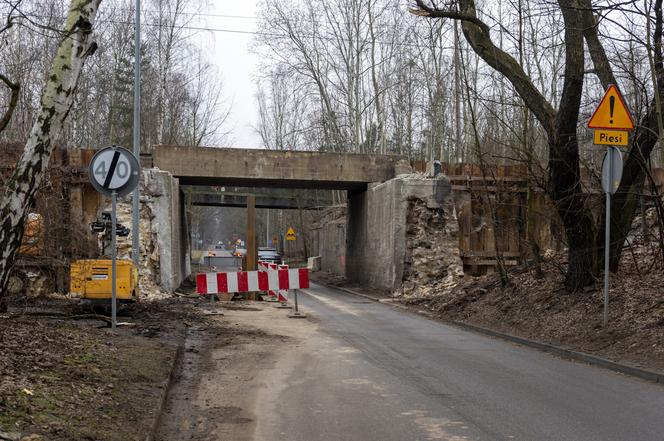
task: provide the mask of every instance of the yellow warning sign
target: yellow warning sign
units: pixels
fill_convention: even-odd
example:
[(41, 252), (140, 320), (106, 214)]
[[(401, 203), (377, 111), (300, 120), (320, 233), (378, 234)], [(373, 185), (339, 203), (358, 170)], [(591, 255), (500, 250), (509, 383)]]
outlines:
[(594, 144), (599, 145), (611, 145), (626, 146), (628, 143), (628, 132), (624, 131), (598, 130), (594, 130)]
[(620, 130), (626, 130), (630, 131), (634, 129), (634, 122), (623, 98), (618, 89), (615, 85), (610, 85), (588, 123), (588, 128), (593, 129)]
[(286, 240), (290, 241), (294, 241), (296, 240), (296, 236), (295, 232), (292, 227), (289, 227), (286, 234)]

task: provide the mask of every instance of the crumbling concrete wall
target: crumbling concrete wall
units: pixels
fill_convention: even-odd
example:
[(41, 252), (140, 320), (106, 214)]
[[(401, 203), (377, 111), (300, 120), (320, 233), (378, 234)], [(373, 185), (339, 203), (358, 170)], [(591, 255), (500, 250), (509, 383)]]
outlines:
[(143, 173), (142, 202), (147, 203), (153, 216), (150, 229), (155, 242), (153, 256), (158, 257), (158, 266), (159, 270), (156, 279), (159, 285), (164, 289), (171, 292), (177, 289), (190, 272), (189, 256), (190, 252), (187, 236), (186, 220), (183, 214), (184, 210), (182, 202), (179, 181), (167, 172), (156, 169), (145, 169)]
[[(152, 208), (148, 202), (150, 197), (143, 196), (140, 206), (139, 231), (139, 241), (140, 245), (139, 262), (140, 295), (144, 298), (156, 298), (165, 296), (166, 292), (159, 287), (159, 257), (156, 242), (156, 236), (152, 228), (152, 222), (155, 218)], [(131, 194), (119, 201), (117, 208), (118, 223), (130, 228), (132, 227), (132, 209)], [(118, 258), (127, 259), (132, 259), (132, 234), (125, 237), (117, 237)], [(110, 211), (110, 203), (105, 209)], [(107, 245), (109, 251), (111, 246)]]
[[(370, 185), (367, 192), (349, 194), (348, 211), (346, 273), (348, 278), (375, 288), (391, 292), (400, 288), (403, 282), (421, 277), (446, 277), (448, 273), (457, 273), (459, 249), (455, 233), (457, 229), (454, 216), (454, 208), (449, 181), (443, 177), (435, 179), (417, 175), (406, 175), (378, 184)], [(436, 260), (443, 267), (454, 267), (450, 269), (436, 267)]]
[(411, 197), (409, 201), (406, 237), (406, 248), (402, 286), (397, 290), (403, 293), (411, 292), (420, 287), (435, 282), (439, 287), (448, 288), (455, 286), (463, 275), (463, 263), (460, 255), (458, 233), (458, 222), (454, 205), (450, 198), (446, 197), (440, 202), (432, 203), (422, 199)]

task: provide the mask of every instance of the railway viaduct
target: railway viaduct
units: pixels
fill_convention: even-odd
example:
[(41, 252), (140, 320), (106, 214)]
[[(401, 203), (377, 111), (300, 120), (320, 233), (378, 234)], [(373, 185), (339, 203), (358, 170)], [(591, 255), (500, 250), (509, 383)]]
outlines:
[[(409, 177), (410, 167), (404, 157), (388, 155), (222, 148), (166, 146), (155, 146), (150, 161), (151, 168), (144, 168), (144, 191), (157, 196), (155, 205), (158, 219), (163, 220), (156, 237), (160, 252), (161, 279), (163, 288), (175, 290), (190, 273), (188, 227), (184, 206), (186, 188), (199, 185), (246, 187), (258, 188), (261, 196), (257, 198), (257, 207), (291, 208), (282, 189), (326, 189), (345, 190), (348, 195), (348, 210), (346, 254), (346, 274), (349, 278), (387, 290), (394, 289), (400, 284), (405, 256), (407, 201), (412, 197), (423, 199), (434, 206), (442, 204), (451, 194), (449, 182), (444, 179), (413, 179)], [(196, 193), (193, 202), (198, 205), (218, 205), (239, 206), (246, 201), (241, 193), (231, 194), (221, 203), (209, 195)], [(323, 269), (327, 265), (323, 255)]]

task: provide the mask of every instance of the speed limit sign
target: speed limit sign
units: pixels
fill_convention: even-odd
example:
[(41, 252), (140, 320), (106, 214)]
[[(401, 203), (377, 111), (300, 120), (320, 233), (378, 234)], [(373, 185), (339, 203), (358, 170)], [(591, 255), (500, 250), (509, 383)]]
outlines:
[(95, 189), (104, 195), (111, 196), (112, 205), (111, 216), (111, 254), (112, 268), (111, 272), (112, 286), (111, 291), (112, 329), (116, 328), (117, 303), (116, 305), (117, 277), (116, 265), (117, 253), (116, 239), (117, 231), (117, 197), (126, 195), (135, 189), (139, 181), (140, 164), (132, 153), (125, 149), (114, 145), (114, 146), (102, 149), (95, 154), (90, 162), (89, 173), (91, 183)]
[(138, 161), (132, 153), (121, 147), (113, 146), (101, 150), (96, 153), (92, 159), (89, 168), (89, 173), (91, 182), (94, 188), (101, 193), (108, 196), (115, 192), (119, 196), (123, 196), (131, 192), (138, 185), (140, 168)]

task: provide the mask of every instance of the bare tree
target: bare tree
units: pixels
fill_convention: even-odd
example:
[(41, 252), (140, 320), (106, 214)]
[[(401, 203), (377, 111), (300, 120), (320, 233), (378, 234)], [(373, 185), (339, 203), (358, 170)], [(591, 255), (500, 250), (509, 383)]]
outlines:
[(191, 84), (187, 115), (187, 132), (190, 140), (186, 143), (193, 146), (216, 145), (223, 145), (227, 144), (230, 131), (225, 129), (226, 123), (230, 113), (230, 106), (224, 101), (222, 96), (223, 84), (217, 75), (214, 67), (199, 56), (195, 63), (196, 71)]
[[(496, 45), (492, 39), (489, 25), (478, 15), (474, 0), (458, 0), (442, 8), (423, 0), (416, 0), (416, 14), (432, 18), (448, 18), (460, 21), (465, 36), (472, 48), (487, 64), (507, 78), (526, 105), (535, 116), (545, 131), (548, 142), (548, 163), (549, 179), (547, 188), (565, 228), (569, 248), (566, 285), (569, 290), (575, 291), (592, 282), (597, 274), (601, 263), (598, 229), (587, 202), (587, 196), (582, 187), (579, 163), (579, 144), (577, 133), (585, 72), (585, 42), (596, 73), (604, 87), (616, 82), (608, 57), (599, 37), (597, 23), (590, 0), (558, 0), (558, 7), (565, 26), (563, 40), (565, 55), (563, 86), (557, 109), (537, 88), (523, 68), (510, 54)], [(652, 110), (641, 124), (645, 129), (637, 133), (625, 166), (625, 171), (613, 213), (616, 224), (623, 225), (630, 223), (634, 213), (633, 187), (644, 179), (643, 166), (657, 139), (656, 111)], [(617, 263), (624, 240), (619, 237), (612, 244), (612, 258)], [(661, 13), (656, 19), (655, 42), (661, 42)], [(661, 63), (661, 55), (657, 55), (656, 67)]]
[(301, 90), (294, 86), (293, 82), (298, 80), (290, 77), (287, 72), (275, 70), (267, 77), (265, 86), (259, 83), (257, 95), (259, 110), (259, 119), (256, 130), (261, 138), (264, 147), (268, 149), (286, 150), (295, 149), (307, 149), (304, 139), (304, 117), (308, 112), (307, 103)]

